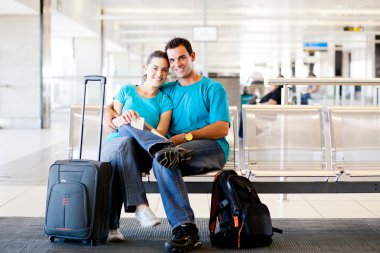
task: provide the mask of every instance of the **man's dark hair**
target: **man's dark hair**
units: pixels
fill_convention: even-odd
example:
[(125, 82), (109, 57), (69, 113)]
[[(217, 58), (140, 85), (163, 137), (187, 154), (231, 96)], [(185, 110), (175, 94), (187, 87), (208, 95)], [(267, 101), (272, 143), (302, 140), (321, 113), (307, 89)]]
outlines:
[(177, 38), (174, 38), (168, 42), (167, 43), (165, 47), (165, 51), (166, 53), (168, 49), (173, 49), (178, 47), (182, 45), (183, 46), (184, 46), (189, 54), (189, 55), (193, 53), (192, 47), (190, 42), (187, 39), (183, 38), (175, 37)]

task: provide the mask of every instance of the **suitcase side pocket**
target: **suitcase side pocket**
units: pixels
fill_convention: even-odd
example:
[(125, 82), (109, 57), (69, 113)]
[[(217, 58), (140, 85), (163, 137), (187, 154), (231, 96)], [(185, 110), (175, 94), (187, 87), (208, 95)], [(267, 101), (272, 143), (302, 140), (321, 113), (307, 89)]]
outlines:
[(45, 230), (46, 234), (60, 237), (76, 239), (85, 239), (89, 238), (91, 232), (89, 215), (87, 194), (85, 186), (81, 183), (75, 182), (57, 182), (52, 187), (49, 193), (46, 210), (45, 225)]

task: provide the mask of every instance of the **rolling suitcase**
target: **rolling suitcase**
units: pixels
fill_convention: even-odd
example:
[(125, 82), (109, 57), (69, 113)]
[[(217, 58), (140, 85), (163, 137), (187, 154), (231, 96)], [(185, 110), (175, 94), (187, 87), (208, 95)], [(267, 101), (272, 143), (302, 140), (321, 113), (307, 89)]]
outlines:
[(98, 142), (98, 161), (81, 159), (82, 152), (83, 134), (86, 93), (86, 89), (88, 81), (96, 81), (101, 82), (102, 88), (101, 108), (104, 108), (104, 101), (106, 78), (102, 76), (86, 76), (84, 80), (84, 94), (83, 101), (79, 147), (79, 159), (59, 160), (51, 165), (49, 173), (44, 229), (46, 234), (53, 243), (56, 238), (64, 239), (81, 240), (89, 244), (94, 245), (99, 242), (103, 242), (107, 239), (108, 233), (108, 214), (110, 182), (112, 174), (111, 164), (107, 162), (100, 162), (102, 131), (103, 110), (100, 110), (99, 141)]

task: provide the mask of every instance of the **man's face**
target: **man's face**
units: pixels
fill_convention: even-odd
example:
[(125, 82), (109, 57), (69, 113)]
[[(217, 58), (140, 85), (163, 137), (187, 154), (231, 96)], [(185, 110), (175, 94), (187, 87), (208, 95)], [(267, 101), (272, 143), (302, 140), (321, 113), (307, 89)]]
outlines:
[(190, 56), (189, 54), (184, 46), (181, 45), (176, 48), (171, 49), (167, 49), (167, 53), (169, 60), (170, 65), (170, 69), (174, 72), (178, 79), (179, 78), (184, 78), (188, 77), (193, 70), (194, 68), (193, 62), (195, 59), (195, 55), (194, 51)]

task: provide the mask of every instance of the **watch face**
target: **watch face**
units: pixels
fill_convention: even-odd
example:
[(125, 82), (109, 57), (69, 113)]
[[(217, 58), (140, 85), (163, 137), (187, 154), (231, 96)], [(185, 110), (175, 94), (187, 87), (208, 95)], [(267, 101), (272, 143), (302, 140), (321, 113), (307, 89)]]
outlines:
[(185, 138), (187, 141), (191, 141), (193, 138), (192, 134), (190, 133), (186, 133)]

